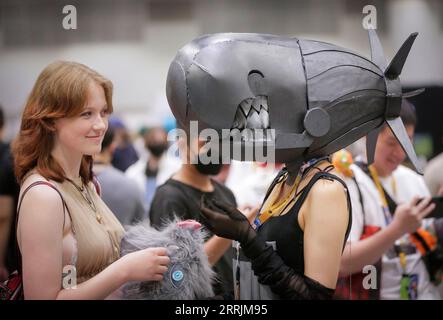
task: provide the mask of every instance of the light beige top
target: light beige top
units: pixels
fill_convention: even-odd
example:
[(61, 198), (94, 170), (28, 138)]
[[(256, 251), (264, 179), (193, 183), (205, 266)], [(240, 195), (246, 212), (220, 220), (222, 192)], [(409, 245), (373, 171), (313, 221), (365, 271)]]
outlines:
[[(124, 231), (123, 227), (111, 211), (97, 193), (94, 185), (91, 181), (87, 186), (89, 194), (96, 208), (97, 214), (79, 190), (73, 184), (68, 181), (62, 183), (58, 183), (54, 181), (49, 181), (60, 191), (64, 198), (72, 218), (72, 225), (69, 220), (69, 216), (66, 211), (65, 218), (65, 225), (73, 227), (64, 230), (63, 239), (63, 265), (74, 264), (76, 268), (77, 278), (77, 284), (85, 281), (97, 274), (119, 258), (120, 244)], [(28, 181), (46, 180), (38, 174), (31, 174), (26, 180), (24, 185), (29, 185)], [(74, 181), (77, 186), (82, 186), (80, 177)], [(101, 216), (101, 224), (97, 220), (96, 215)]]

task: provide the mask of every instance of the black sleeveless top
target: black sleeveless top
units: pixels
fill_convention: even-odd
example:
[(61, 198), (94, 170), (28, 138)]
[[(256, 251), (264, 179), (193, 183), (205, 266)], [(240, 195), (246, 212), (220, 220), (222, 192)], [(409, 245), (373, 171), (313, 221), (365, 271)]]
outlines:
[[(301, 194), (291, 209), (284, 215), (272, 217), (259, 227), (258, 232), (258, 236), (275, 246), (274, 248), (286, 264), (295, 270), (298, 274), (304, 274), (304, 231), (299, 227), (298, 218), (299, 211), (313, 185), (320, 179), (337, 180), (343, 185), (346, 191), (349, 215), (348, 225), (346, 232), (344, 245), (349, 234), (352, 223), (352, 212), (350, 199), (346, 184), (338, 177), (330, 173), (324, 171), (320, 171), (314, 175), (306, 186), (301, 192)], [(279, 180), (286, 172), (285, 167), (277, 176), (271, 185), (265, 198), (265, 201)]]

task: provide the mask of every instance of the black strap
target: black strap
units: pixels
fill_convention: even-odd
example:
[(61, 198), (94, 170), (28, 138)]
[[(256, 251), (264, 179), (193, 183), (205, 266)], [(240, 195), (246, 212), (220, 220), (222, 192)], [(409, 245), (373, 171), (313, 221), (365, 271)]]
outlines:
[(348, 189), (346, 183), (341, 179), (337, 176), (328, 172), (320, 171), (315, 174), (311, 179), (307, 185), (303, 189), (301, 195), (296, 201), (294, 206), (294, 210), (299, 211), (308, 194), (310, 190), (317, 181), (321, 179), (327, 179), (331, 181), (335, 180), (341, 183), (346, 191), (348, 209), (349, 219), (348, 224), (345, 235), (344, 247), (346, 243), (346, 239), (348, 238), (351, 228), (352, 224), (352, 206)]
[(413, 235), (421, 244), (425, 250), (426, 252), (430, 252), (432, 251), (431, 249), (423, 238), (418, 232), (414, 232)]
[[(260, 211), (265, 202), (274, 188), (280, 181), (281, 179), (288, 171), (287, 167), (284, 167), (279, 171), (277, 175), (274, 179), (267, 191), (261, 206)], [(317, 161), (307, 169), (304, 173), (305, 176), (310, 170), (315, 169), (319, 170), (320, 172), (323, 171), (328, 171), (334, 169), (334, 167), (332, 164), (322, 170), (314, 165), (317, 164), (321, 162), (321, 161), (328, 160), (330, 163), (330, 156), (325, 156), (317, 159)], [(302, 193), (304, 189), (303, 189), (297, 194), (296, 194), (295, 198), (301, 193)]]
[(287, 172), (287, 168), (285, 167), (283, 168), (282, 168), (274, 179), (267, 191), (263, 201), (262, 206), (272, 191), (276, 184), (280, 181), (281, 177), (285, 175)]
[[(294, 197), (296, 201), (294, 205), (294, 210), (299, 211), (310, 190), (315, 183), (320, 179), (336, 180), (340, 182), (346, 190), (347, 200), (349, 215), (349, 221), (346, 232), (345, 240), (346, 240), (350, 232), (352, 224), (352, 207), (349, 192), (346, 183), (341, 179), (335, 175), (325, 171), (321, 171), (321, 168), (311, 167), (320, 170), (320, 171), (315, 174), (304, 188), (298, 192), (298, 194)], [(261, 207), (262, 207), (277, 183), (279, 182), (281, 177), (287, 172), (287, 168), (285, 166), (277, 175), (269, 187)], [(319, 161), (329, 159), (329, 157), (324, 157), (319, 159)], [(334, 167), (329, 166), (323, 170), (333, 169)], [(301, 195), (297, 200), (297, 196), (301, 193)], [(286, 207), (292, 203), (289, 202)], [(284, 207), (283, 211), (286, 209)]]

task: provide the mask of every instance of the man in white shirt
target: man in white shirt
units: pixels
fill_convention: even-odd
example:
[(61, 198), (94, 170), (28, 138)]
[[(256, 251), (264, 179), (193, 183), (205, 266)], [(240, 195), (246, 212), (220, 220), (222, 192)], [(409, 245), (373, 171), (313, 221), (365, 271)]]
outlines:
[[(404, 166), (400, 165), (405, 159), (405, 153), (389, 128), (385, 126), (378, 137), (373, 166), (351, 164), (353, 177), (346, 178), (351, 197), (353, 216), (352, 229), (343, 256), (340, 275), (344, 277), (353, 274), (352, 299), (441, 299), (437, 288), (430, 280), (429, 273), (414, 239), (411, 235), (418, 230), (431, 233), (441, 244), (443, 240), (443, 222), (432, 219), (424, 219), (436, 206), (430, 203), (429, 192), (422, 177)], [(404, 99), (402, 106), (401, 116), (409, 137), (412, 141), (416, 122), (414, 107)], [(339, 298), (350, 298), (351, 294), (348, 289), (340, 290), (337, 291)], [(349, 288), (349, 278), (341, 278), (338, 288)], [(374, 276), (377, 282), (371, 283), (366, 280)]]

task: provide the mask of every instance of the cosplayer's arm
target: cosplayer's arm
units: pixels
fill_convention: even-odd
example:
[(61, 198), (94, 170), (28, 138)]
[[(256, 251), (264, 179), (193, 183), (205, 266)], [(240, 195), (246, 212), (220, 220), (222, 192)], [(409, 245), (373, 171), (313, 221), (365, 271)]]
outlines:
[[(148, 249), (135, 252), (124, 257), (113, 263), (97, 275), (86, 281), (77, 285), (76, 289), (63, 288), (62, 278), (63, 234), (63, 206), (59, 195), (52, 188), (32, 188), (23, 199), (19, 217), (18, 232), (18, 240), (22, 257), (22, 267), (24, 294), (26, 299), (104, 299), (127, 281), (136, 280), (161, 280), (163, 274), (166, 270), (166, 266), (169, 261), (164, 248)], [(66, 220), (65, 231), (69, 231), (68, 216)]]
[[(271, 289), (283, 299), (327, 299), (332, 297), (334, 290), (327, 286), (335, 287), (335, 285), (348, 216), (348, 212), (342, 186), (336, 187), (335, 181), (332, 185), (338, 191), (331, 196), (336, 201), (338, 192), (338, 199), (342, 199), (343, 204), (336, 207), (343, 211), (338, 217), (322, 218), (319, 211), (324, 209), (320, 207), (313, 207), (305, 224), (308, 234), (306, 240), (317, 242), (309, 245), (306, 268), (307, 275), (299, 274), (285, 264), (281, 258), (274, 250), (258, 237), (244, 216), (238, 210), (215, 201), (204, 200), (202, 206), (202, 213), (204, 217), (204, 221), (212, 231), (224, 237), (229, 237), (240, 242), (245, 255), (251, 260), (253, 269), (260, 283), (269, 285)], [(321, 222), (325, 223), (329, 218), (336, 226), (314, 231), (312, 224)], [(323, 266), (329, 263), (335, 263), (331, 271), (327, 271), (327, 276), (320, 275), (326, 270), (315, 267), (315, 262)], [(338, 243), (327, 243), (332, 239)], [(333, 206), (328, 206), (329, 213)], [(332, 249), (332, 253), (325, 252)], [(328, 192), (322, 192), (324, 196)], [(321, 230), (327, 234), (321, 234)], [(340, 233), (339, 237), (334, 233)], [(327, 248), (319, 248), (325, 246)]]
[(349, 212), (346, 194), (341, 183), (324, 179), (319, 179), (312, 188), (306, 201), (306, 208), (303, 215), (304, 221), (304, 244), (305, 276), (318, 282), (328, 288), (335, 288), (337, 280), (346, 232), (349, 220)]
[(420, 227), (422, 219), (426, 216), (434, 209), (435, 205), (428, 205), (431, 199), (427, 198), (418, 204), (416, 204), (419, 198), (415, 197), (408, 203), (399, 205), (395, 211), (393, 221), (385, 228), (365, 239), (346, 244), (341, 263), (340, 274), (344, 276), (358, 272), (361, 272), (364, 266), (374, 264), (394, 243), (398, 239), (405, 234), (413, 232)]

